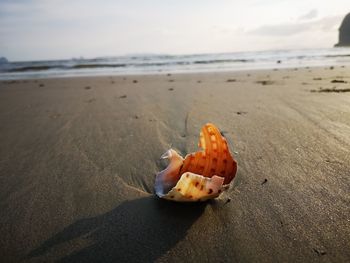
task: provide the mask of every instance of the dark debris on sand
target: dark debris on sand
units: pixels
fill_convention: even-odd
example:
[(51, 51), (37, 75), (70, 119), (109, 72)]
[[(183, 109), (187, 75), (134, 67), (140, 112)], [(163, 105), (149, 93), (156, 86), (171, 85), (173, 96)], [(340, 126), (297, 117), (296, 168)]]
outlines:
[(350, 88), (338, 89), (335, 87), (331, 88), (321, 88), (318, 90), (311, 90), (311, 92), (327, 93), (343, 93), (350, 92)]
[(275, 83), (274, 81), (268, 80), (259, 80), (261, 81), (256, 81), (256, 83), (264, 85), (271, 85)]
[(334, 79), (334, 80), (331, 81), (331, 83), (347, 83), (347, 81)]
[(15, 80), (11, 80), (9, 81), (5, 81), (2, 83), (7, 84), (15, 84), (18, 82)]
[(122, 95), (118, 97), (122, 99), (124, 98), (127, 98), (127, 95)]
[(223, 137), (227, 137), (224, 135), (229, 132), (227, 131), (220, 131), (220, 132)]
[(321, 250), (314, 248), (313, 247), (313, 251), (316, 253), (317, 253), (318, 256), (322, 256), (327, 254), (326, 251)]

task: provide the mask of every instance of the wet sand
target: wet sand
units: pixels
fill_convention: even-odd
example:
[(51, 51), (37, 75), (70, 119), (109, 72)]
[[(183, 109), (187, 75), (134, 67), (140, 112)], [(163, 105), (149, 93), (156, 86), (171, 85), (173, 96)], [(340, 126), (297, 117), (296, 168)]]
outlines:
[[(350, 262), (350, 91), (350, 70), (346, 67), (314, 68), (195, 74), (166, 74), (154, 76), (123, 76), (4, 81), (0, 82), (0, 257), (3, 262), (278, 262)], [(180, 204), (159, 200), (153, 193), (154, 174), (166, 166), (158, 157), (172, 146), (184, 155), (196, 150), (200, 128), (207, 122), (215, 123), (225, 135), (238, 163), (238, 173), (230, 189), (217, 199), (206, 203)]]

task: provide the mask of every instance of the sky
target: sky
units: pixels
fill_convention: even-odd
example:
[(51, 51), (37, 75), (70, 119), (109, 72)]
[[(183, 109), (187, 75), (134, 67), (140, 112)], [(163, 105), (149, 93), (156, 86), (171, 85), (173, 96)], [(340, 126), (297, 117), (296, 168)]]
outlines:
[(280, 49), (331, 48), (338, 40), (338, 29), (342, 20), (350, 10), (350, 0), (342, 0), (323, 1), (317, 0), (123, 0), (0, 0), (0, 57), (4, 56), (11, 61), (59, 59), (78, 57), (90, 58), (104, 56), (135, 54), (179, 54), (254, 51)]

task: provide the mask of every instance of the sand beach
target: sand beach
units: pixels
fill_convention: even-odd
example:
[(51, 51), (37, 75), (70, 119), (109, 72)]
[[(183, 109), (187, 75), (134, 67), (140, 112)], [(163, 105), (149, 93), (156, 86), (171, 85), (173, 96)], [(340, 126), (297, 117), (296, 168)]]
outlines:
[[(0, 257), (3, 262), (282, 262), (350, 262), (350, 72), (348, 66), (323, 67), (207, 73), (111, 76), (10, 80), (0, 82)], [(207, 121), (216, 124), (225, 136), (238, 163), (238, 172), (230, 188), (217, 199), (203, 203), (183, 204), (161, 200), (155, 196), (153, 189), (155, 174), (167, 165), (158, 158), (172, 146), (183, 155), (197, 150), (199, 130)]]

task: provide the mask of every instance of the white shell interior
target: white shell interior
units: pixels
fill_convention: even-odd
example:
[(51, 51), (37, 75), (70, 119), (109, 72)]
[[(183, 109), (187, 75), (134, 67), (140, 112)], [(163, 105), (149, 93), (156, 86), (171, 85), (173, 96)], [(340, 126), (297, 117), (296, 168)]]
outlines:
[(181, 177), (176, 186), (171, 189), (163, 198), (176, 201), (183, 202), (205, 201), (206, 200), (218, 197), (224, 189), (223, 184), (225, 178), (217, 176), (216, 175), (210, 178), (200, 175), (189, 172), (185, 172)]
[(179, 172), (182, 166), (184, 160), (175, 150), (171, 149), (161, 156), (164, 159), (169, 159), (169, 164), (167, 168), (157, 174), (155, 182), (155, 191), (158, 196), (162, 198), (174, 201), (185, 202), (203, 201), (218, 197), (227, 187), (222, 186), (225, 178), (215, 175), (210, 178), (197, 174), (189, 172), (186, 172), (179, 176)]

